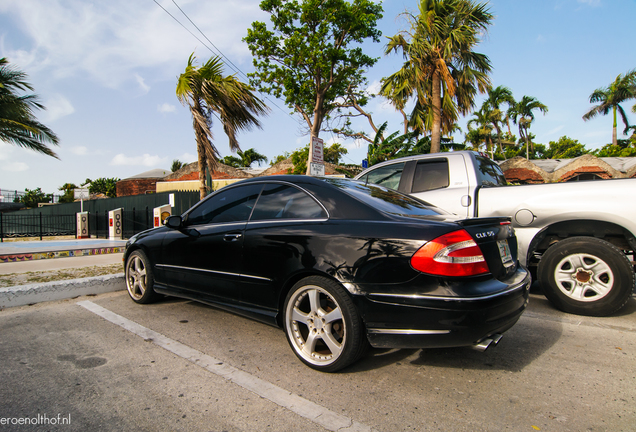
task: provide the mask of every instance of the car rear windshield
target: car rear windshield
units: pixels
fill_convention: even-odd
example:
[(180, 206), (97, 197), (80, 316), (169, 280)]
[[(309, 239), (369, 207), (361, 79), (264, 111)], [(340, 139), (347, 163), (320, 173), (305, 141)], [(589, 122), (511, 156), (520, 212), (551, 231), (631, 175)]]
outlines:
[(375, 184), (368, 184), (358, 181), (329, 178), (325, 180), (340, 189), (345, 193), (377, 210), (390, 214), (410, 217), (433, 216), (438, 216), (446, 214), (443, 210), (411, 197)]
[(479, 155), (475, 157), (477, 165), (477, 173), (479, 184), (484, 187), (506, 186), (507, 182), (501, 168), (494, 162), (486, 157)]

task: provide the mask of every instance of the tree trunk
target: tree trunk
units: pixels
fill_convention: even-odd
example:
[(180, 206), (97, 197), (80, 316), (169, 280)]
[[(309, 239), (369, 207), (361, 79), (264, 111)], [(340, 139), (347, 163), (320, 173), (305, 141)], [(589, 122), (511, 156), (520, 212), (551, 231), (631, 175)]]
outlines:
[(310, 150), (307, 162), (306, 175), (310, 175), (310, 162), (312, 157), (311, 154), (311, 141), (313, 137), (319, 138), (319, 133), (321, 129), (321, 125), (324, 118), (323, 109), (324, 99), (324, 95), (318, 93), (315, 107), (313, 119), (313, 124), (311, 125), (310, 138)]
[(199, 169), (199, 175), (200, 187), (199, 185), (200, 193), (200, 200), (204, 199), (207, 195), (206, 176), (206, 171), (207, 161), (205, 155), (205, 149), (203, 149), (201, 143), (197, 142), (198, 163)]
[(433, 120), (431, 135), (431, 153), (435, 153), (440, 152), (441, 146), (441, 83), (439, 73), (434, 73), (432, 77), (432, 98)]
[(613, 145), (617, 145), (617, 111), (615, 105), (613, 108), (613, 126), (612, 139), (612, 143)]

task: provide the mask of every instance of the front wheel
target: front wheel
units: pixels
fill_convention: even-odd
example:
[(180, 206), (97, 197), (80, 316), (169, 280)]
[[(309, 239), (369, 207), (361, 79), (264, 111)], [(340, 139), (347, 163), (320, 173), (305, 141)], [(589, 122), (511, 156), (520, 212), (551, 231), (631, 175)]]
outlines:
[(352, 301), (344, 289), (336, 282), (323, 277), (311, 276), (296, 283), (287, 296), (284, 309), (284, 328), (290, 346), (299, 359), (311, 368), (325, 372), (334, 372), (348, 366), (362, 356), (368, 344), (361, 319)]
[(146, 256), (140, 249), (130, 254), (126, 262), (125, 270), (126, 286), (131, 299), (137, 303), (145, 304), (150, 303), (156, 300), (158, 296), (153, 289), (154, 279), (152, 269)]
[(607, 316), (617, 311), (625, 305), (632, 294), (635, 284), (634, 272), (631, 263), (622, 251), (607, 241), (592, 237), (573, 237), (558, 242), (546, 251), (539, 262), (538, 277), (543, 293), (558, 309), (570, 313), (591, 316)]

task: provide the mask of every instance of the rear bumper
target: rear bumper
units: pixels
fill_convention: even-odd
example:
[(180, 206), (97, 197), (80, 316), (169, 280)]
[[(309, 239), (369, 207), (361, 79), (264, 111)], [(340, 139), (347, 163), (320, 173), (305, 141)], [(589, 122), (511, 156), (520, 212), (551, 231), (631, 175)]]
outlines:
[(353, 297), (366, 325), (368, 341), (375, 348), (425, 348), (469, 346), (477, 344), (490, 336), (503, 333), (515, 324), (527, 306), (531, 280), (527, 270), (520, 268), (506, 283), (505, 288), (496, 293), (471, 297), (445, 297), (410, 295), (381, 294), (377, 293)]

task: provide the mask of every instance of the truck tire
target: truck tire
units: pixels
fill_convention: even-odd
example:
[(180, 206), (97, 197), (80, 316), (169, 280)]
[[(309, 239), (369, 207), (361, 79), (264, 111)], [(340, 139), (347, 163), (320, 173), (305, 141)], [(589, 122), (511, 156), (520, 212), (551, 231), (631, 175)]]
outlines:
[(634, 291), (635, 283), (634, 269), (626, 256), (620, 249), (608, 242), (594, 237), (571, 237), (558, 242), (552, 246), (543, 254), (538, 267), (538, 277), (543, 294), (559, 309), (569, 313), (590, 316), (607, 316), (621, 309), (627, 302)]

